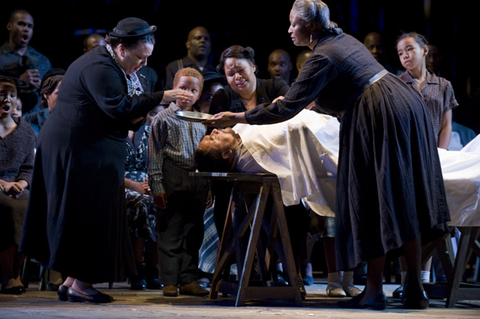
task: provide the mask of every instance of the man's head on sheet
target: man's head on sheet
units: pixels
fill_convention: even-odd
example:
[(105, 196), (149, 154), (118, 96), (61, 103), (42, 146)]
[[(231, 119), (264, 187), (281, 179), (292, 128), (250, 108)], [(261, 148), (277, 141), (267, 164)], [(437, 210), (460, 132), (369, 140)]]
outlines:
[(234, 157), (235, 150), (238, 144), (241, 139), (239, 135), (229, 127), (222, 129), (214, 129), (210, 134), (205, 136), (200, 143), (195, 153), (195, 159), (198, 170), (206, 172), (221, 172), (230, 171)]

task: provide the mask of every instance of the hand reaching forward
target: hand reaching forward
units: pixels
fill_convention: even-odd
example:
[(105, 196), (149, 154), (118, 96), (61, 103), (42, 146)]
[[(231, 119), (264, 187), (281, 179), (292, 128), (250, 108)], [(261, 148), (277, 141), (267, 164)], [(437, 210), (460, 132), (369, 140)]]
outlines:
[(248, 123), (245, 119), (245, 114), (244, 112), (238, 113), (226, 112), (222, 112), (216, 114), (211, 118), (202, 122), (202, 124), (211, 126), (220, 127), (230, 127), (238, 123)]
[(173, 102), (179, 99), (186, 100), (192, 99), (193, 98), (193, 94), (181, 89), (171, 89), (173, 90), (168, 90), (164, 91), (164, 94), (161, 103), (166, 103)]

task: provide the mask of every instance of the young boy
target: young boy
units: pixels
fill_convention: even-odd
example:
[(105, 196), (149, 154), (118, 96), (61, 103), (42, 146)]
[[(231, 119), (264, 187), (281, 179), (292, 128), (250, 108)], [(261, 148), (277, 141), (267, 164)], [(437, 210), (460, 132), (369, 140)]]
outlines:
[(174, 89), (183, 89), (193, 94), (193, 97), (186, 100), (178, 99), (156, 115), (151, 126), (148, 149), (148, 166), (149, 184), (153, 192), (155, 204), (159, 207), (158, 216), (158, 239), (160, 276), (164, 285), (163, 292), (164, 296), (178, 296), (178, 285), (181, 294), (203, 296), (209, 293), (197, 283), (198, 271), (198, 256), (200, 247), (202, 243), (204, 230), (203, 219), (209, 187), (207, 181), (200, 177), (193, 177), (188, 174), (195, 171), (194, 153), (206, 132), (206, 127), (200, 123), (186, 121), (178, 118), (174, 113), (179, 110), (190, 111), (201, 94), (203, 87), (203, 76), (196, 70), (191, 67), (178, 70), (174, 79)]

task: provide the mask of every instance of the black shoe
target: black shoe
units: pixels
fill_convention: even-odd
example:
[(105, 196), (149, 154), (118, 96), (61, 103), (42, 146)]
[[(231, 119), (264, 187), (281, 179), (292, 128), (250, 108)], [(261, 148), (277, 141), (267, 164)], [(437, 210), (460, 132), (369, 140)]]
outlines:
[(338, 304), (341, 308), (364, 309), (369, 308), (373, 310), (386, 310), (387, 301), (386, 294), (382, 293), (374, 297), (362, 304), (359, 303), (362, 298), (363, 298), (364, 292), (361, 294), (347, 301), (339, 301)]
[(402, 297), (404, 287), (402, 286), (400, 286), (394, 290), (392, 294), (393, 299), (394, 298), (401, 299)]
[(67, 301), (68, 299), (68, 294), (67, 296), (68, 288), (70, 287), (64, 286), (62, 283), (58, 288), (57, 292), (58, 296), (58, 299), (61, 301)]
[(137, 276), (139, 275), (135, 276), (130, 279), (131, 283), (131, 290), (145, 290), (147, 287), (147, 283), (143, 276)]
[(24, 286), (16, 286), (9, 288), (4, 288), (3, 284), (0, 291), (0, 292), (4, 294), (7, 294), (20, 295), (26, 291), (26, 290)]
[(281, 274), (278, 274), (278, 285), (281, 286), (288, 286), (289, 283), (285, 280)]
[(82, 302), (103, 303), (108, 303), (114, 300), (113, 299), (113, 298), (109, 295), (98, 292), (98, 294), (92, 295), (86, 295), (81, 293), (77, 291), (73, 288), (69, 287), (67, 292), (68, 300), (72, 302)]
[(158, 278), (151, 278), (146, 280), (146, 288), (149, 289), (156, 289), (158, 290), (163, 288), (163, 284), (160, 283)]
[(427, 309), (429, 306), (429, 299), (425, 291), (414, 292), (405, 290), (404, 294), (403, 303), (403, 308), (408, 309)]

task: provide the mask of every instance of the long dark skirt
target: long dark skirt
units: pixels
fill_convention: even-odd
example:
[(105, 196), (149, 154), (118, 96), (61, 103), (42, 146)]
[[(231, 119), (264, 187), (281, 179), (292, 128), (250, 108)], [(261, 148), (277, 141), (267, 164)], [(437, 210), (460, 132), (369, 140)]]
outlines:
[(402, 247), (405, 243), (422, 236), (423, 244), (432, 240), (449, 230), (446, 223), (450, 218), (446, 200), (442, 173), (430, 115), (419, 95), (409, 88), (396, 76), (389, 74), (366, 89), (357, 100), (355, 106), (346, 112), (341, 121), (340, 142), (336, 203), (336, 229), (337, 263), (339, 271), (353, 268), (361, 262), (383, 256), (388, 252)]
[(39, 134), (30, 196), (25, 216), (19, 250), (32, 257), (48, 268), (89, 283), (98, 283), (124, 280), (128, 276), (136, 273), (131, 242), (129, 237), (125, 203), (124, 177), (125, 141), (102, 136), (92, 129), (72, 129), (52, 113)]

